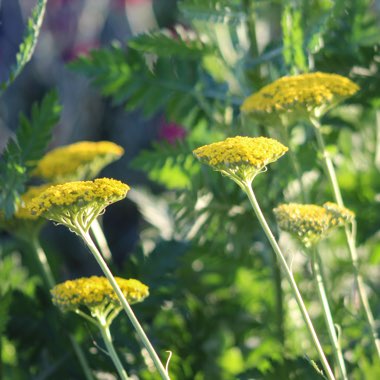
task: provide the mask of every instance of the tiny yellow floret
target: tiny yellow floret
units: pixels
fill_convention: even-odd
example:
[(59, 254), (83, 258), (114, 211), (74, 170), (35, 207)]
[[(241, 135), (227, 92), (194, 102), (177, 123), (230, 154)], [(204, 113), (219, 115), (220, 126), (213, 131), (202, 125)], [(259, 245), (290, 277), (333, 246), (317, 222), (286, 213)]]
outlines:
[(88, 180), (95, 178), (98, 174), (105, 166), (121, 157), (125, 150), (120, 146), (112, 142), (106, 141), (95, 142), (87, 141), (82, 141), (54, 149), (49, 152), (39, 161), (37, 166), (32, 175), (40, 177), (50, 182), (59, 183), (71, 181)]
[(341, 207), (329, 201), (327, 205), (321, 206), (310, 204), (298, 204), (294, 203), (286, 204), (282, 204), (273, 210), (275, 214), (278, 225), (282, 230), (291, 233), (307, 247), (317, 244), (321, 239), (325, 238), (330, 231), (346, 223), (353, 214), (351, 211)]
[(319, 72), (283, 77), (264, 87), (262, 89), (245, 99), (241, 107), (241, 112), (251, 115), (261, 121), (278, 121), (282, 116), (286, 116), (289, 121), (312, 116), (319, 117), (342, 100), (355, 94), (360, 89), (357, 85), (349, 79), (340, 75)]
[[(69, 280), (55, 286), (51, 291), (52, 299), (53, 303), (63, 311), (74, 311), (85, 307), (92, 311), (100, 307), (104, 308), (106, 305), (113, 304), (119, 307), (120, 303), (119, 300), (109, 281), (104, 277), (93, 276), (91, 277), (85, 277), (74, 280)], [(124, 279), (119, 277), (115, 277), (117, 283), (121, 289), (128, 302), (132, 304), (143, 301), (149, 294), (149, 288), (138, 280), (134, 279)]]
[(193, 151), (194, 155), (202, 162), (227, 175), (235, 176), (243, 180), (252, 181), (255, 175), (265, 169), (266, 165), (279, 159), (289, 149), (276, 140), (264, 137), (248, 137), (236, 136), (225, 140), (200, 147)]

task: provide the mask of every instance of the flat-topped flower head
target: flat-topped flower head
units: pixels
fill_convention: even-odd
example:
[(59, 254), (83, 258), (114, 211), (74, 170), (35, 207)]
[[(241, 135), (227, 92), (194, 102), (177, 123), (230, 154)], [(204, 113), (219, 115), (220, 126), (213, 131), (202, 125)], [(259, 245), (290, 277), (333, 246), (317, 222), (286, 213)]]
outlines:
[[(51, 290), (52, 302), (64, 312), (70, 311), (79, 312), (77, 311), (85, 312), (89, 311), (92, 316), (97, 317), (114, 318), (122, 308), (119, 300), (109, 281), (104, 277), (93, 276), (91, 277), (85, 277), (73, 280), (69, 280), (57, 285)], [(149, 295), (149, 287), (135, 279), (124, 279), (116, 276), (115, 279), (127, 300), (130, 305), (142, 301)]]
[[(286, 231), (295, 236), (301, 243), (307, 247), (310, 247), (316, 244), (322, 239), (326, 237), (331, 230), (344, 224), (343, 219), (347, 217), (350, 211), (329, 202), (329, 208), (311, 204), (298, 204), (292, 203), (279, 205), (274, 211), (278, 225), (283, 231)], [(337, 210), (342, 209), (341, 212)]]
[(106, 141), (95, 142), (87, 141), (82, 141), (54, 149), (49, 152), (39, 161), (37, 166), (32, 175), (40, 177), (50, 182), (57, 183), (61, 183), (70, 181), (87, 180), (95, 178), (104, 167), (110, 163), (120, 158), (124, 154), (124, 149), (120, 146), (112, 142)]
[(236, 181), (251, 182), (255, 176), (266, 168), (266, 165), (279, 159), (289, 149), (276, 140), (264, 137), (248, 137), (236, 136), (225, 140), (200, 147), (193, 151), (194, 155), (202, 162), (210, 166), (221, 173), (229, 176)]
[(319, 117), (344, 99), (353, 95), (359, 90), (358, 86), (348, 78), (339, 75), (319, 72), (283, 77), (264, 87), (259, 91), (245, 99), (241, 107), (242, 113), (248, 114), (260, 121), (279, 122), (285, 118), (290, 124), (298, 120), (310, 117)]
[(332, 218), (336, 219), (336, 221), (337, 225), (342, 226), (348, 223), (352, 223), (354, 221), (355, 217), (355, 213), (352, 211), (344, 207), (340, 206), (335, 203), (331, 202), (327, 202), (323, 204), (323, 207), (330, 213)]
[(127, 193), (130, 189), (128, 185), (116, 180), (107, 178), (102, 178), (91, 181), (79, 181), (50, 186), (40, 194), (27, 203), (28, 209), (32, 215), (41, 216), (45, 218), (67, 226), (74, 232), (78, 232), (78, 227), (85, 232), (87, 232), (93, 220), (97, 218), (104, 210), (107, 206), (126, 197)]
[(50, 186), (48, 185), (43, 185), (39, 186), (33, 186), (29, 187), (25, 193), (21, 195), (20, 201), (17, 209), (15, 213), (12, 217), (8, 219), (4, 218), (4, 214), (0, 213), (0, 226), (12, 234), (24, 239), (30, 239), (31, 235), (37, 233), (41, 228), (45, 221), (45, 219), (39, 216), (31, 214), (28, 208), (30, 201), (34, 198), (40, 194)]

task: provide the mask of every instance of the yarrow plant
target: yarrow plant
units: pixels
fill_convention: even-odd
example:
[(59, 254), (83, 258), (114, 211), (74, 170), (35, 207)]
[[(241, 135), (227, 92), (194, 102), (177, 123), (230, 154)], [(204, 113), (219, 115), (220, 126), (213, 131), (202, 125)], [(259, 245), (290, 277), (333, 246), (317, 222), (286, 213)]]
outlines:
[(128, 185), (116, 180), (107, 178), (103, 178), (92, 181), (79, 181), (56, 185), (51, 186), (29, 202), (28, 205), (31, 215), (40, 216), (66, 226), (72, 231), (78, 234), (87, 233), (92, 223), (99, 215), (103, 213), (106, 207), (111, 204), (125, 198), (130, 188)]
[(103, 168), (112, 162), (118, 159), (124, 154), (124, 150), (121, 146), (109, 141), (91, 142), (93, 141), (82, 141), (65, 146), (56, 148), (47, 153), (39, 162), (33, 173), (34, 175), (43, 179), (51, 183), (59, 183), (71, 181), (86, 180), (90, 180), (96, 177)]
[[(335, 201), (339, 207), (345, 207), (336, 174), (333, 161), (327, 149), (322, 132), (321, 119), (324, 114), (343, 100), (358, 92), (359, 87), (349, 79), (339, 75), (324, 73), (308, 73), (289, 77), (281, 78), (266, 86), (246, 99), (241, 106), (241, 112), (263, 122), (282, 124), (285, 128), (301, 121), (307, 120), (312, 127), (316, 137), (319, 151), (323, 161), (324, 167), (332, 188)], [(356, 222), (353, 218), (350, 223), (346, 223), (344, 227), (348, 249), (353, 268), (354, 276), (362, 306), (371, 332), (371, 339), (378, 355), (380, 359), (380, 343), (374, 318), (369, 303), (362, 278), (359, 272), (355, 238)], [(292, 161), (299, 178), (301, 188), (304, 188), (303, 184), (293, 153), (291, 153)]]
[(201, 162), (210, 166), (214, 169), (229, 177), (238, 183), (251, 183), (257, 174), (266, 170), (266, 166), (270, 163), (277, 161), (281, 156), (285, 154), (288, 148), (283, 145), (276, 140), (264, 137), (258, 137), (254, 138), (248, 137), (236, 136), (225, 140), (200, 147), (194, 150), (194, 154)]
[(312, 261), (313, 275), (318, 291), (323, 313), (330, 339), (336, 364), (339, 370), (339, 376), (343, 379), (348, 379), (347, 372), (341, 347), (340, 345), (328, 300), (324, 275), (323, 264), (317, 248), (318, 243), (334, 230), (338, 227), (343, 226), (353, 221), (355, 215), (352, 211), (331, 202), (327, 202), (322, 206), (307, 204), (280, 204), (274, 211), (278, 225), (281, 230), (288, 232), (303, 244)]
[(168, 373), (162, 364), (158, 356), (130, 306), (130, 305), (104, 259), (90, 236), (89, 231), (92, 224), (101, 213), (103, 213), (107, 206), (124, 198), (130, 189), (128, 185), (116, 180), (107, 178), (100, 178), (93, 181), (79, 181), (56, 185), (50, 187), (29, 202), (27, 206), (32, 215), (40, 216), (65, 226), (80, 237), (85, 243), (95, 258), (112, 287), (116, 293), (122, 306), (151, 357), (158, 371), (163, 379), (169, 379)]
[(254, 138), (237, 136), (220, 142), (211, 144), (198, 148), (193, 151), (194, 155), (202, 162), (210, 166), (230, 178), (239, 185), (248, 197), (255, 213), (284, 271), (311, 337), (327, 376), (328, 380), (334, 380), (335, 378), (324, 352), (296, 283), (293, 275), (281, 250), (277, 243), (261, 210), (258, 202), (252, 188), (252, 181), (258, 172), (262, 172), (268, 163), (277, 161), (288, 149), (276, 140), (263, 137)]
[(296, 237), (305, 247), (310, 247), (316, 244), (327, 236), (331, 231), (340, 226), (342, 226), (354, 219), (354, 213), (347, 209), (339, 206), (331, 202), (327, 202), (323, 206), (319, 206), (311, 204), (280, 204), (274, 211), (278, 224), (281, 229), (290, 233)]
[(265, 86), (259, 91), (246, 98), (241, 107), (241, 111), (261, 121), (270, 121), (281, 122), (281, 118), (284, 117), (293, 122), (312, 117), (320, 117), (347, 97), (351, 96), (357, 92), (359, 87), (349, 79), (340, 75), (320, 72), (317, 72), (283, 77)]
[[(81, 141), (75, 143), (53, 149), (44, 155), (37, 165), (32, 174), (52, 184), (64, 183), (70, 181), (82, 181), (94, 179), (104, 167), (118, 159), (124, 154), (124, 150), (121, 146), (109, 141), (101, 141), (97, 142), (91, 141)], [(91, 225), (91, 229), (95, 239), (105, 259), (109, 262), (112, 256), (107, 241), (100, 224), (96, 218)]]
[[(108, 352), (118, 372), (121, 379), (125, 380), (130, 379), (114, 347), (110, 327), (113, 321), (118, 315), (122, 309), (120, 302), (109, 281), (104, 277), (93, 276), (88, 278), (81, 278), (74, 280), (69, 280), (57, 285), (51, 290), (52, 300), (55, 305), (63, 312), (71, 311), (79, 315), (92, 324), (94, 324), (100, 331)], [(141, 302), (149, 295), (148, 287), (137, 280), (133, 279), (126, 279), (114, 277), (123, 294), (130, 304)]]

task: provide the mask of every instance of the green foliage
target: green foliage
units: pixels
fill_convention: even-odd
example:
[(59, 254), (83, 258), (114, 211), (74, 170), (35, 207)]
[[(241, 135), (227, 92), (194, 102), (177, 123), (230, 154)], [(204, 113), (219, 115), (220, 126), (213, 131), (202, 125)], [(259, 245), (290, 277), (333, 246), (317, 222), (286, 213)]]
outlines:
[(141, 34), (129, 40), (128, 45), (130, 48), (147, 53), (152, 53), (161, 57), (174, 57), (191, 59), (196, 60), (205, 54), (209, 48), (200, 41), (199, 37), (192, 36), (184, 30), (177, 29), (176, 34), (170, 35), (170, 32), (153, 32), (145, 34)]
[(304, 51), (304, 45), (303, 30), (301, 25), (302, 15), (302, 10), (289, 4), (286, 4), (283, 11), (281, 23), (283, 35), (283, 55), (285, 63), (290, 69), (291, 74), (294, 74), (307, 71), (306, 59)]
[(28, 118), (24, 115), (20, 115), (20, 125), (16, 132), (15, 139), (11, 138), (6, 147), (1, 158), (0, 165), (0, 178), (3, 185), (0, 189), (0, 209), (4, 211), (6, 217), (10, 217), (13, 213), (16, 207), (20, 194), (24, 193), (25, 184), (29, 178), (30, 173), (44, 153), (50, 140), (53, 127), (58, 123), (61, 108), (58, 103), (57, 95), (54, 91), (43, 98), (40, 104), (35, 103), (32, 107), (30, 118)]
[(31, 60), (33, 54), (37, 44), (40, 31), (41, 27), (44, 17), (47, 0), (38, 0), (37, 4), (33, 10), (32, 14), (27, 23), (27, 28), (24, 37), (23, 41), (20, 46), (18, 52), (16, 56), (16, 61), (15, 65), (11, 67), (11, 69), (8, 80), (0, 85), (0, 95), (8, 88), (22, 71), (27, 63)]

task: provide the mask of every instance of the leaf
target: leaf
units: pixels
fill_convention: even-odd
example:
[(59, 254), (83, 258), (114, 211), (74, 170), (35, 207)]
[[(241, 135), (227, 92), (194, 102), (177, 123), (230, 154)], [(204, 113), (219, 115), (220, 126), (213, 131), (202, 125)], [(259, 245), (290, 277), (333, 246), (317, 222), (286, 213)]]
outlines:
[(283, 8), (281, 23), (283, 35), (283, 55), (285, 63), (290, 69), (294, 73), (307, 71), (306, 59), (303, 47), (304, 40), (303, 35), (303, 31), (301, 23), (302, 17), (302, 11), (288, 4)]
[(57, 94), (53, 91), (45, 96), (40, 104), (33, 104), (30, 119), (21, 113), (20, 118), (20, 125), (17, 131), (14, 139), (10, 139), (1, 158), (0, 165), (0, 182), (2, 185), (0, 188), (0, 210), (4, 211), (8, 219), (15, 211), (19, 197), (25, 191), (25, 184), (29, 178), (29, 174), (35, 166), (37, 162), (43, 155), (50, 140), (53, 127), (58, 123), (61, 109), (57, 101)]
[(47, 1), (48, 0), (38, 0), (38, 2), (34, 9), (33, 8), (32, 14), (27, 23), (27, 28), (24, 37), (23, 41), (19, 47), (19, 51), (16, 56), (16, 64), (12, 66), (8, 80), (4, 82), (0, 85), (0, 95), (10, 86), (20, 73), (21, 73), (25, 66), (31, 59), (36, 47), (41, 27), (44, 17)]
[(129, 41), (128, 46), (140, 52), (152, 53), (162, 57), (176, 57), (195, 60), (207, 53), (210, 49), (205, 45), (195, 36), (191, 32), (187, 32), (179, 28), (177, 34), (172, 36), (168, 32), (162, 31), (150, 33), (142, 34), (139, 35)]

